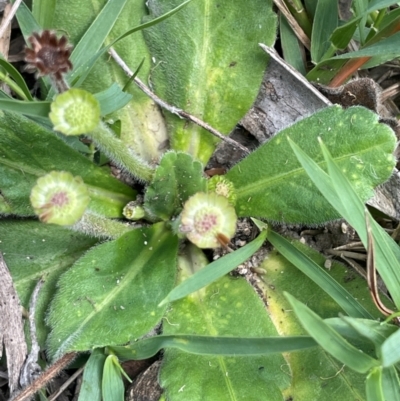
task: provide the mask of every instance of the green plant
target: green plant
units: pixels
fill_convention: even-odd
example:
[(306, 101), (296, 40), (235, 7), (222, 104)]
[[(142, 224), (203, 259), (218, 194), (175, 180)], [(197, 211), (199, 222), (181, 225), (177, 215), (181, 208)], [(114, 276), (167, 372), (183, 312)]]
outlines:
[[(261, 232), (255, 240), (211, 263), (200, 248), (229, 247), (235, 217), (257, 217), (279, 222), (319, 224), (347, 214), (328, 202), (344, 195), (320, 194), (310, 179), (306, 168), (295, 159), (288, 137), (303, 147), (318, 166), (331, 168), (316, 140), (321, 136), (363, 203), (372, 195), (374, 187), (388, 179), (394, 167), (395, 136), (389, 126), (379, 123), (377, 115), (360, 107), (343, 110), (338, 106), (329, 107), (287, 128), (232, 168), (225, 178), (233, 197), (223, 199), (202, 173), (218, 142), (209, 132), (170, 113), (164, 120), (153, 102), (129, 84), (117, 65), (110, 62), (104, 54), (112, 44), (134, 69), (146, 58), (137, 75), (145, 81), (149, 76), (158, 95), (175, 106), (197, 115), (227, 135), (254, 101), (267, 59), (257, 47), (258, 42), (274, 43), (276, 21), (269, 2), (254, 0), (244, 8), (235, 2), (223, 1), (216, 4), (194, 0), (183, 6), (176, 0), (149, 2), (149, 17), (142, 2), (97, 1), (94, 10), (78, 2), (59, 2), (53, 13), (34, 2), (33, 11), (43, 26), (66, 30), (75, 47), (71, 54), (72, 71), (61, 71), (67, 87), (54, 85), (46, 76), (41, 80), (44, 101), (33, 99), (21, 76), (6, 62), (1, 63), (25, 100), (19, 101), (2, 96), (0, 133), (0, 210), (5, 216), (0, 222), (1, 247), (23, 304), (27, 304), (34, 284), (40, 276), (47, 280), (39, 297), (37, 324), (39, 343), (54, 361), (69, 352), (92, 351), (85, 372), (81, 400), (122, 399), (121, 368), (117, 359), (144, 359), (166, 347), (160, 379), (169, 399), (259, 399), (278, 400), (298, 389), (280, 368), (288, 362), (280, 353), (316, 347), (319, 333), (281, 338), (278, 322), (269, 317), (261, 300), (246, 281), (225, 275), (253, 255), (267, 238), (274, 243), (278, 235), (258, 221)], [(43, 204), (36, 204), (38, 189), (47, 193), (49, 183), (44, 178), (62, 171), (58, 184), (67, 173), (68, 182), (84, 184), (84, 200), (88, 193), (90, 202), (74, 221), (54, 221), (68, 226), (45, 225), (32, 218), (36, 215), (47, 221), (49, 205), (60, 204), (42, 196)], [(308, 264), (320, 282), (309, 288), (323, 287), (339, 305), (329, 305), (328, 312), (336, 315), (340, 308), (353, 319), (372, 319), (372, 314), (319, 268)], [(142, 183), (134, 189), (113, 177), (104, 163), (109, 160)], [(40, 27), (25, 5), (18, 11), (19, 24), (26, 38)], [(367, 355), (356, 372), (372, 371), (368, 384), (379, 376), (379, 360)], [(397, 273), (381, 271), (382, 278), (393, 283), (389, 289), (396, 304)], [(135, 342), (163, 320), (163, 335)], [(50, 199), (68, 201), (69, 187), (62, 186)], [(172, 149), (162, 155), (159, 144), (165, 141), (167, 129)], [(299, 318), (312, 316), (290, 297)], [(141, 218), (141, 226), (127, 224), (123, 217)], [(252, 23), (244, 28), (237, 24), (237, 15)], [(211, 244), (201, 236), (212, 227)], [(128, 35), (146, 28), (143, 36), (132, 38)], [(192, 215), (193, 210), (206, 218), (199, 223)], [(66, 8), (78, 17), (65, 20)], [(87, 107), (82, 128), (82, 109), (76, 101)], [(137, 199), (137, 190), (143, 190), (143, 203)], [(58, 95), (52, 103), (56, 90), (72, 88)], [(125, 209), (134, 200), (135, 213)], [(337, 319), (329, 326), (332, 331), (339, 326)], [(239, 30), (234, 40), (226, 33)], [(78, 135), (85, 134), (87, 144), (79, 140)], [(347, 386), (342, 399), (352, 393)], [(93, 120), (85, 121), (88, 113), (93, 115)], [(132, 15), (138, 27), (132, 29)], [(196, 238), (191, 234), (200, 225)]]

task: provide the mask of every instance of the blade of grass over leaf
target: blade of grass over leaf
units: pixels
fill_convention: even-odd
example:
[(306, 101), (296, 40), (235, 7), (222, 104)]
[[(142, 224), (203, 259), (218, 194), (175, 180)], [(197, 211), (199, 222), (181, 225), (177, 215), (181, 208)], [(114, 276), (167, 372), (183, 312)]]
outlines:
[(399, 345), (400, 341), (400, 329), (388, 337), (382, 345), (381, 350), (381, 355), (382, 363), (384, 367), (389, 367), (399, 362), (400, 360), (400, 349)]
[(329, 0), (319, 0), (317, 3), (316, 12), (314, 18), (314, 22), (312, 30), (311, 43), (311, 56), (314, 63), (318, 63), (324, 55), (330, 46), (329, 38), (332, 32), (336, 29), (338, 22), (338, 6), (336, 2)]
[(352, 369), (360, 373), (366, 373), (371, 369), (379, 365), (379, 362), (356, 348), (348, 342), (338, 333), (305, 305), (286, 292), (285, 295), (305, 330), (314, 338), (316, 342), (320, 345), (329, 353), (334, 357)]
[(77, 70), (92, 57), (92, 55), (99, 51), (123, 9), (127, 1), (128, 0), (113, 0), (107, 2), (97, 16), (97, 17), (86, 31), (79, 42), (75, 47), (70, 58), (75, 70)]
[(261, 247), (266, 238), (267, 233), (265, 230), (253, 241), (241, 248), (211, 263), (190, 277), (171, 291), (168, 295), (158, 306), (166, 305), (165, 304), (182, 298), (210, 284), (231, 271), (250, 257)]
[[(397, 309), (400, 309), (400, 248), (390, 236), (373, 219), (368, 212), (367, 214), (372, 228), (372, 234), (375, 246), (375, 265), (386, 285), (393, 299)], [(353, 187), (334, 162), (327, 148), (322, 142), (320, 144), (326, 161), (331, 181), (335, 188), (336, 192), (340, 198), (344, 209), (343, 217), (355, 228), (365, 246), (367, 247), (368, 241), (367, 232), (365, 222), (365, 213), (363, 204), (354, 190)], [(366, 167), (373, 169), (373, 166)]]
[(367, 377), (366, 382), (366, 392), (368, 401), (385, 401), (382, 386), (382, 367), (377, 367), (371, 371)]
[(70, 82), (74, 84), (74, 86), (80, 86), (86, 78), (93, 67), (96, 61), (104, 54), (114, 45), (121, 40), (130, 35), (136, 32), (154, 25), (168, 18), (177, 12), (192, 0), (186, 0), (182, 4), (159, 17), (151, 21), (142, 24), (129, 30), (121, 35), (110, 44), (104, 47), (88, 60), (79, 67), (74, 69), (71, 73), (70, 77)]
[(20, 89), (24, 95), (26, 99), (24, 100), (33, 100), (33, 98), (29, 90), (25, 81), (22, 76), (16, 68), (11, 64), (7, 61), (1, 58), (0, 59), (0, 65), (13, 79)]
[(120, 359), (146, 359), (153, 356), (163, 348), (176, 348), (189, 353), (200, 355), (250, 356), (255, 355), (267, 355), (277, 353), (288, 352), (305, 349), (317, 346), (316, 342), (310, 337), (304, 336), (251, 338), (241, 337), (219, 337), (188, 335), (161, 335), (138, 341), (125, 347), (109, 347)]
[(388, 368), (383, 368), (382, 377), (382, 386), (385, 398), (385, 400), (396, 401), (400, 401), (400, 394), (399, 390), (400, 386), (400, 383), (396, 367), (393, 366)]
[(35, 18), (43, 29), (51, 29), (56, 5), (56, 0), (33, 0), (32, 5), (32, 13)]
[[(310, 158), (295, 144), (289, 140), (293, 150), (301, 164), (316, 186), (331, 204), (354, 228), (357, 232), (365, 246), (367, 246), (367, 235), (365, 223), (364, 209), (364, 205), (345, 176), (335, 164), (325, 146), (321, 145), (328, 166), (329, 176)], [(400, 251), (399, 247), (395, 242), (371, 217), (371, 223), (375, 246), (376, 261), (375, 261), (376, 267), (382, 278), (386, 284), (396, 306), (399, 310), (400, 302)], [(364, 167), (374, 169), (371, 165)]]
[(287, 240), (278, 234), (271, 230), (268, 231), (267, 238), (281, 254), (325, 291), (350, 316), (355, 317), (371, 319), (373, 318), (371, 314), (345, 289), (325, 271), (312, 260), (295, 247)]
[(35, 31), (40, 31), (42, 28), (35, 18), (25, 2), (22, 2), (18, 8), (16, 15), (18, 21), (19, 25), (26, 42), (29, 36)]

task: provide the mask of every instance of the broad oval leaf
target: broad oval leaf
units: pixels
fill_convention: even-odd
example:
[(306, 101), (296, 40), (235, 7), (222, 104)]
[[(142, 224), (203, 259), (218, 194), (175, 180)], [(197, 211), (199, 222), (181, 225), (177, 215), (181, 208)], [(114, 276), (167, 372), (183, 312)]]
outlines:
[(48, 347), (52, 356), (56, 358), (69, 351), (81, 351), (108, 345), (118, 345), (146, 334), (161, 318), (165, 308), (157, 308), (159, 303), (171, 289), (175, 281), (176, 261), (178, 240), (165, 228), (164, 224), (160, 223), (150, 228), (144, 228), (131, 231), (114, 241), (102, 244), (90, 251), (62, 276), (58, 283), (59, 289), (51, 305), (48, 322), (52, 329), (48, 341)]
[[(258, 47), (258, 43), (272, 44), (276, 36), (276, 17), (272, 10), (272, 2), (267, 0), (251, 0), (244, 4), (240, 1), (222, 0), (217, 2), (210, 0), (195, 0), (169, 19), (143, 32), (154, 63), (151, 76), (156, 93), (171, 104), (193, 114), (227, 135), (248, 110), (255, 99), (267, 62), (266, 57)], [(172, 149), (189, 153), (206, 164), (213, 151), (217, 140), (211, 134), (194, 124), (181, 119), (174, 115), (167, 114)], [(155, 18), (180, 4), (183, 0), (151, 0), (147, 2), (150, 12), (150, 18)]]
[[(172, 401), (184, 400), (199, 401), (207, 400), (230, 401), (237, 400), (256, 401), (283, 401), (282, 391), (289, 386), (290, 378), (280, 367), (287, 363), (281, 355), (234, 357), (189, 354), (176, 349), (167, 349), (164, 354), (164, 360), (160, 374), (160, 382), (166, 393), (168, 399)], [(276, 336), (277, 333), (270, 320), (262, 302), (254, 290), (244, 279), (226, 276), (181, 300), (174, 302), (166, 314), (163, 331), (165, 335), (186, 334), (217, 336), (255, 337), (266, 336)], [(192, 247), (190, 251), (178, 259), (181, 270), (181, 278), (206, 265), (207, 261), (201, 251)]]
[(339, 218), (338, 214), (312, 183), (291, 150), (287, 137), (299, 144), (318, 165), (326, 170), (326, 165), (317, 138), (321, 137), (341, 170), (347, 177), (355, 188), (359, 196), (365, 201), (373, 195), (373, 188), (389, 178), (395, 165), (394, 152), (396, 141), (394, 133), (387, 125), (379, 123), (377, 115), (361, 107), (353, 107), (343, 111), (340, 106), (332, 106), (304, 119), (281, 132), (231, 169), (227, 175), (237, 189), (237, 212), (239, 216), (255, 216), (288, 223), (320, 223)]

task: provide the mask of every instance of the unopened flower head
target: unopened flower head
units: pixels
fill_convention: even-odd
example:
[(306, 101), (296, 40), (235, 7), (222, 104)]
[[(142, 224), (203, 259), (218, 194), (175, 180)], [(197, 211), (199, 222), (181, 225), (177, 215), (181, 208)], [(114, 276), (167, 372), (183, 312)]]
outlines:
[(90, 93), (82, 89), (72, 88), (65, 92), (58, 94), (51, 106), (51, 110), (49, 117), (54, 126), (54, 129), (66, 135), (78, 135), (91, 132), (97, 127), (100, 122), (100, 105), (96, 98)]
[(55, 33), (49, 30), (45, 30), (40, 33), (35, 32), (27, 39), (32, 48), (25, 48), (25, 61), (28, 63), (28, 67), (37, 69), (39, 76), (49, 75), (58, 80), (62, 79), (62, 75), (72, 69), (72, 65), (70, 58), (72, 47), (65, 36), (57, 37)]
[(35, 212), (41, 221), (60, 225), (72, 225), (79, 221), (90, 201), (88, 190), (81, 177), (74, 177), (70, 172), (54, 171), (38, 179), (36, 184), (31, 191), (30, 200)]
[(216, 248), (222, 246), (220, 238), (228, 239), (228, 241), (232, 238), (235, 233), (236, 229), (237, 216), (233, 207), (225, 197), (212, 193), (197, 193), (187, 200), (180, 217), (180, 232), (185, 234), (189, 240), (200, 248)]
[(219, 175), (212, 176), (207, 182), (207, 188), (209, 192), (214, 192), (219, 195), (226, 197), (231, 205), (234, 206), (237, 198), (235, 189), (233, 183), (229, 180), (223, 176)]

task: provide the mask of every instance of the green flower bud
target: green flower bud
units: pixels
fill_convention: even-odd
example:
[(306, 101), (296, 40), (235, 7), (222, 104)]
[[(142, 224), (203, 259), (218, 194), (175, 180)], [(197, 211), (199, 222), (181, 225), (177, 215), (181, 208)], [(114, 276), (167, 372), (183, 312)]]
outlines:
[(79, 135), (94, 131), (100, 122), (100, 105), (96, 98), (90, 93), (82, 89), (72, 88), (56, 96), (55, 100), (51, 103), (51, 110), (49, 117), (54, 126), (54, 130), (58, 131), (66, 135)]
[(146, 215), (144, 208), (136, 201), (131, 201), (124, 207), (123, 211), (123, 215), (124, 215), (126, 219), (134, 221), (138, 220), (143, 219)]
[(90, 201), (87, 188), (81, 177), (74, 177), (71, 173), (62, 171), (52, 171), (52, 172), (38, 179), (36, 184), (31, 191), (30, 200), (35, 212), (41, 221), (60, 225), (72, 225), (79, 221)]
[(237, 216), (233, 207), (225, 197), (212, 193), (197, 193), (188, 199), (184, 206), (180, 219), (179, 231), (185, 234), (189, 240), (200, 248), (216, 248), (222, 245), (226, 245), (235, 233), (236, 229)]
[(226, 197), (231, 205), (235, 207), (237, 197), (236, 195), (236, 191), (232, 182), (223, 176), (219, 175), (215, 175), (208, 180), (207, 183), (208, 192), (214, 192), (219, 195)]

